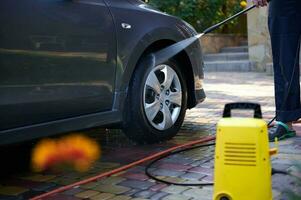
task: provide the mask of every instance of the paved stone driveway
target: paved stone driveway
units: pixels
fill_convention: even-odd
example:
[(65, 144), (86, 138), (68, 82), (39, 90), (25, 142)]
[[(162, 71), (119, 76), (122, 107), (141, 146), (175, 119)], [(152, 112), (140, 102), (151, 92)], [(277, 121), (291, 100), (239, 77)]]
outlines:
[[(272, 77), (259, 73), (218, 73), (206, 73), (205, 87), (207, 96), (206, 101), (194, 109), (187, 111), (187, 116), (184, 124), (179, 134), (173, 139), (164, 143), (153, 145), (137, 146), (130, 141), (118, 130), (93, 129), (85, 133), (102, 143), (103, 156), (88, 173), (79, 173), (70, 171), (58, 172), (46, 172), (42, 174), (35, 174), (27, 171), (15, 172), (0, 181), (0, 199), (25, 199), (51, 190), (63, 185), (69, 184), (118, 167), (172, 146), (194, 140), (210, 134), (214, 134), (217, 121), (221, 118), (221, 114), (225, 103), (239, 101), (251, 101), (261, 103), (265, 119), (272, 118), (274, 113)], [(92, 199), (97, 200), (125, 200), (129, 199), (136, 200), (148, 199), (177, 200), (189, 200), (193, 199), (210, 200), (212, 195), (212, 187), (186, 187), (162, 184), (149, 179), (144, 173), (144, 164), (110, 177), (95, 181), (50, 197), (46, 199), (61, 200)], [(215, 150), (211, 147), (201, 149), (197, 149), (172, 156), (159, 162), (151, 169), (152, 173), (163, 179), (175, 182), (212, 182), (213, 154)], [(273, 176), (273, 195), (275, 200), (282, 199), (290, 199), (287, 192), (300, 194), (301, 174), (297, 166), (301, 163), (301, 137), (297, 137), (280, 143), (280, 153), (273, 158), (273, 167), (282, 170), (289, 170), (294, 176), (281, 175), (277, 174)], [(301, 127), (296, 126), (299, 136), (301, 136)]]

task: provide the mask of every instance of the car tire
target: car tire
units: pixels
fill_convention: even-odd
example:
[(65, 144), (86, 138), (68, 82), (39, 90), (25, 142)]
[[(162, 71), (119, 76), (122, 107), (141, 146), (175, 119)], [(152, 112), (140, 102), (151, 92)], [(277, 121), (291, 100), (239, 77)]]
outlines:
[(154, 66), (153, 61), (153, 57), (150, 56), (141, 58), (134, 72), (128, 89), (128, 93), (124, 111), (124, 122), (123, 129), (126, 135), (132, 140), (140, 144), (149, 143), (154, 143), (170, 139), (177, 134), (184, 120), (187, 106), (187, 89), (185, 77), (177, 61), (175, 60), (169, 60), (163, 64)]

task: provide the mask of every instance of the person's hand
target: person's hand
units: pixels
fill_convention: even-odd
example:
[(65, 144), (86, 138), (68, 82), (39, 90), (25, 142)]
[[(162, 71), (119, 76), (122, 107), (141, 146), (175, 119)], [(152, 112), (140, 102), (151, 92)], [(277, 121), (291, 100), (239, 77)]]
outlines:
[(267, 6), (268, 3), (267, 0), (252, 0), (255, 6), (256, 4), (257, 7), (261, 6), (262, 7)]

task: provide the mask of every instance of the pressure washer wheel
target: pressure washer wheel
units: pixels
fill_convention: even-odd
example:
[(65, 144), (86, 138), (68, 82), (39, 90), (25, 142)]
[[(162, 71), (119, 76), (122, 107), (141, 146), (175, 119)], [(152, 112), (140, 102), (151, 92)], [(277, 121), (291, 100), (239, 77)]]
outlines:
[(153, 143), (169, 139), (177, 133), (183, 122), (186, 110), (187, 102), (187, 90), (185, 78), (179, 67), (179, 66), (175, 60), (171, 60), (156, 66), (152, 66), (148, 58), (144, 58), (138, 65), (135, 71), (130, 86), (126, 106), (124, 130), (126, 135), (133, 140), (139, 143)]
[(220, 200), (229, 200), (229, 198), (227, 197), (221, 197)]

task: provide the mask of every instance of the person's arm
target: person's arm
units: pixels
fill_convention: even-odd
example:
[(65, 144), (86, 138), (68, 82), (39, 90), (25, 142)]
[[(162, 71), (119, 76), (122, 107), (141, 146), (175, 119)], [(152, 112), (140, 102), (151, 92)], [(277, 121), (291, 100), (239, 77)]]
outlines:
[(255, 6), (256, 4), (257, 7), (261, 6), (262, 7), (267, 6), (268, 2), (267, 0), (252, 0)]

